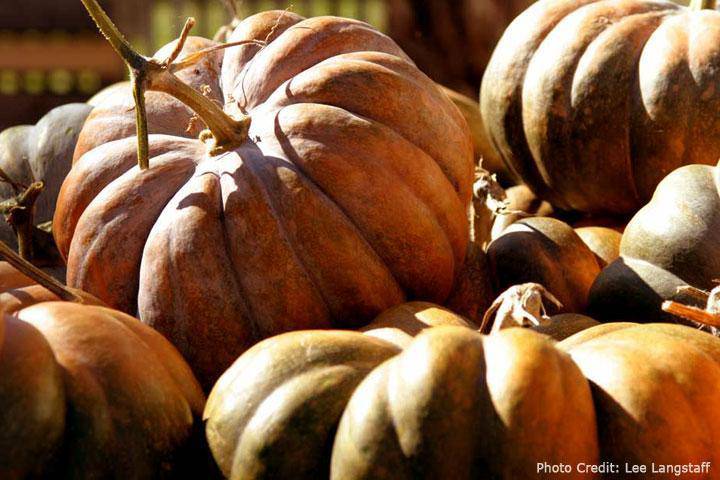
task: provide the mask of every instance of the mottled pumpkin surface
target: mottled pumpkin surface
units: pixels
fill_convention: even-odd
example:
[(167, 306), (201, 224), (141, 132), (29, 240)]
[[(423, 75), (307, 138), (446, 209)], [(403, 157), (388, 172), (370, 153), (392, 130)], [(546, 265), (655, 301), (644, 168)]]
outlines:
[[(249, 138), (240, 148), (215, 157), (207, 155), (205, 144), (195, 138), (202, 125), (186, 107), (162, 93), (147, 94), (150, 135), (150, 169), (141, 172), (136, 166), (132, 98), (120, 89), (95, 108), (80, 136), (73, 168), (62, 189), (55, 218), (55, 237), (68, 263), (68, 283), (92, 293), (113, 307), (132, 313), (170, 338), (191, 364), (206, 388), (245, 349), (263, 337), (293, 329), (364, 325), (386, 308), (410, 299), (444, 302), (463, 261), (468, 239), (467, 208), (470, 202), (474, 151), (469, 130), (459, 111), (389, 38), (361, 22), (333, 17), (302, 18), (290, 12), (274, 11), (251, 16), (238, 26), (229, 40), (268, 39), (268, 46), (245, 45), (207, 56), (199, 65), (181, 72), (181, 79), (225, 106), (226, 112), (246, 112), (252, 119)], [(185, 46), (186, 53), (212, 44), (209, 40), (191, 37)]]
[[(706, 333), (681, 325), (658, 324), (641, 325), (608, 323), (583, 331), (558, 344), (559, 348), (567, 350), (591, 384), (595, 406), (601, 455), (603, 460), (617, 463), (670, 465), (709, 462), (713, 465), (718, 461), (720, 438), (720, 418), (715, 412), (714, 400), (720, 393), (720, 340)], [(710, 472), (693, 478), (718, 478), (712, 467)]]
[(204, 396), (199, 384), (177, 350), (157, 332), (124, 313), (101, 306), (89, 295), (83, 294), (84, 304), (62, 302), (38, 284), (8, 290), (7, 264), (0, 264), (0, 384), (0, 474), (3, 479), (46, 478), (191, 478), (195, 475), (211, 475), (202, 440), (198, 435), (198, 423), (204, 404)]
[(642, 0), (539, 0), (511, 23), (493, 54), (482, 83), (481, 108), (491, 141), (513, 172), (543, 198), (562, 208), (593, 212), (632, 213), (648, 201), (659, 181), (676, 167), (692, 163), (714, 164), (720, 156), (720, 124), (715, 120), (720, 101), (720, 91), (716, 88), (720, 75), (720, 11), (692, 9), (664, 1)]
[(596, 256), (570, 226), (559, 220), (548, 217), (532, 217), (514, 223), (505, 229), (501, 235), (491, 242), (488, 248), (488, 261), (494, 282), (496, 291), (503, 291), (515, 285), (532, 282), (541, 284), (556, 296), (564, 306), (563, 312), (581, 312), (587, 307), (590, 288), (601, 269)]
[(510, 329), (486, 337), (466, 327), (446, 325), (424, 329), (401, 353), (393, 344), (353, 332), (336, 331), (294, 332), (267, 339), (249, 350), (221, 377), (210, 396), (205, 413), (209, 443), (224, 474), (231, 479), (273, 478), (396, 479), (427, 478), (528, 478), (536, 472), (537, 461), (596, 462), (598, 457), (595, 421), (590, 389), (577, 366), (546, 337), (524, 329)]
[(591, 306), (596, 314), (609, 318), (619, 313), (634, 321), (654, 321), (674, 319), (661, 311), (662, 301), (671, 299), (691, 303), (698, 301), (677, 292), (677, 288), (689, 285), (710, 291), (714, 286), (714, 281), (720, 277), (720, 198), (718, 194), (720, 183), (719, 168), (702, 165), (688, 165), (673, 172), (660, 183), (651, 201), (636, 214), (627, 225), (620, 244), (620, 257), (604, 269), (593, 284), (590, 295)]

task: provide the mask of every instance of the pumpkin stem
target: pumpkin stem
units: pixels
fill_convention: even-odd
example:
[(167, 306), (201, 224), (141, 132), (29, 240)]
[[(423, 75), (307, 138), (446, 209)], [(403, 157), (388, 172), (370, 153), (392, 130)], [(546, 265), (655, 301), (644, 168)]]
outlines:
[(697, 299), (706, 301), (706, 305), (704, 309), (688, 305), (673, 301), (664, 301), (661, 308), (666, 312), (705, 327), (709, 327), (714, 334), (720, 334), (720, 293), (720, 285), (708, 292), (692, 287), (678, 287), (678, 293), (684, 293), (694, 297)]
[(84, 303), (83, 299), (57, 280), (33, 265), (13, 251), (8, 245), (0, 240), (0, 256), (17, 270), (54, 294), (62, 300), (77, 303)]
[(81, 0), (87, 10), (102, 33), (128, 67), (136, 105), (136, 125), (138, 141), (138, 164), (142, 170), (149, 167), (149, 153), (147, 116), (144, 100), (145, 92), (149, 90), (166, 93), (176, 98), (189, 107), (205, 122), (209, 130), (202, 133), (199, 139), (209, 142), (210, 155), (216, 155), (236, 148), (247, 140), (251, 117), (246, 116), (236, 119), (229, 115), (218, 105), (198, 91), (179, 80), (173, 73), (174, 61), (181, 51), (194, 22), (191, 18), (187, 21), (172, 53), (167, 59), (161, 60), (146, 57), (140, 54), (131, 46), (97, 2), (97, 0)]
[[(526, 283), (511, 287), (501, 294), (493, 303), (484, 315), (479, 329), (480, 333), (494, 333), (502, 329), (516, 326), (527, 327), (546, 324), (550, 320), (543, 302), (543, 298), (548, 300), (558, 308), (563, 308), (562, 303), (551, 293), (541, 285), (536, 283)], [(491, 322), (493, 328), (488, 332)], [(491, 321), (494, 314), (495, 322)]]
[(690, 5), (689, 3), (689, 8), (697, 11), (705, 9), (716, 9), (717, 4), (717, 0), (691, 0)]
[(32, 184), (15, 197), (0, 203), (0, 212), (4, 215), (7, 222), (14, 230), (17, 237), (18, 246), (18, 250), (21, 257), (30, 261), (34, 259), (34, 247), (33, 236), (35, 228), (34, 224), (35, 204), (44, 187), (44, 183), (40, 181)]

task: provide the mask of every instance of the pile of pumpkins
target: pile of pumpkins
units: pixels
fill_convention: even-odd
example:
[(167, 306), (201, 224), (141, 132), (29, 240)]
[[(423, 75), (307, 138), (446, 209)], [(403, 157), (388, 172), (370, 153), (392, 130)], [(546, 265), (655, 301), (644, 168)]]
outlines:
[[(715, 120), (720, 101), (720, 18), (711, 1), (695, 0), (687, 7), (658, 0), (538, 0), (510, 24), (487, 65), (478, 102), (440, 87), (421, 72), (393, 40), (363, 22), (335, 17), (304, 18), (290, 11), (267, 11), (233, 23), (218, 41), (184, 34), (148, 59), (133, 50), (95, 0), (82, 0), (100, 29), (131, 68), (131, 80), (106, 89), (86, 104), (60, 107), (34, 126), (0, 133), (3, 209), (31, 211), (38, 223), (49, 220), (62, 264), (38, 267), (12, 252), (13, 230), (0, 231), (0, 386), (0, 478), (505, 478), (554, 478), (537, 465), (572, 465), (571, 479), (603, 476), (591, 467), (605, 464), (684, 465), (698, 478), (720, 478), (702, 465), (720, 463), (720, 417), (713, 409), (720, 391), (720, 289), (713, 290), (720, 275), (720, 124)], [(21, 203), (22, 188), (39, 179), (46, 186), (36, 205)], [(481, 155), (505, 184), (476, 164)]]

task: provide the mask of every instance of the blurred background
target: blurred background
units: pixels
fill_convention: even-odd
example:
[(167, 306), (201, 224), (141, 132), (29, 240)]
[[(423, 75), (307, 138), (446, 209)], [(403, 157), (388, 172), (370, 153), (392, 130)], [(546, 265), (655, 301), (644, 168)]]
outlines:
[[(97, 31), (79, 0), (0, 0), (0, 130), (12, 125), (35, 122), (52, 107), (71, 102), (83, 101), (103, 87), (126, 78), (124, 66)], [(495, 43), (509, 21), (529, 4), (530, 0), (238, 0), (234, 2), (240, 18), (268, 9), (289, 9), (304, 16), (337, 15), (365, 20), (393, 37), (427, 74), (436, 80), (476, 98), (483, 69)], [(192, 16), (198, 20), (192, 34), (212, 37), (219, 27), (229, 22), (231, 17), (224, 0), (100, 0), (103, 6), (136, 47), (148, 54), (176, 38), (186, 18)]]

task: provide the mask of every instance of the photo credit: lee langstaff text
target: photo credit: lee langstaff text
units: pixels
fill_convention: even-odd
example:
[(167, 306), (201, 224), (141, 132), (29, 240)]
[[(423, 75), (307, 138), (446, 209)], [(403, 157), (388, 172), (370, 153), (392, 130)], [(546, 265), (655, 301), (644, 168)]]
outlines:
[(651, 462), (647, 464), (603, 462), (598, 464), (584, 463), (579, 463), (575, 464), (539, 462), (537, 464), (537, 472), (539, 475), (546, 474), (553, 474), (557, 475), (568, 474), (595, 474), (610, 475), (614, 474), (627, 475), (657, 475), (681, 477), (685, 475), (706, 474), (710, 473), (712, 467), (710, 461), (698, 463), (668, 464)]

